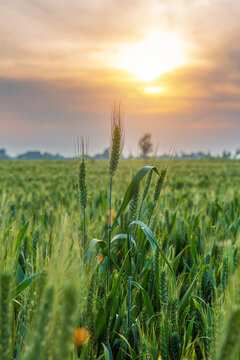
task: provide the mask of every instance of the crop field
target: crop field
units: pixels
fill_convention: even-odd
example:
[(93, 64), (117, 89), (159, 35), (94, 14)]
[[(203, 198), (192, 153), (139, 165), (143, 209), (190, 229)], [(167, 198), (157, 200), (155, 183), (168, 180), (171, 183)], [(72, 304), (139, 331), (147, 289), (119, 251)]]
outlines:
[[(106, 160), (79, 159), (72, 161), (0, 161), (0, 360), (8, 360), (135, 359), (171, 360), (194, 359), (226, 360), (239, 359), (240, 323), (240, 161), (218, 159), (196, 160), (120, 160), (116, 165)], [(111, 210), (109, 210), (110, 186), (111, 178)]]

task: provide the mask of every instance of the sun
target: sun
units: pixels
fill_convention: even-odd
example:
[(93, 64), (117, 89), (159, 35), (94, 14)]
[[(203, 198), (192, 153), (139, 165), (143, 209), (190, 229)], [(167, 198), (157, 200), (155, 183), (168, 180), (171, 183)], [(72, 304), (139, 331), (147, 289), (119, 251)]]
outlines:
[(157, 78), (163, 74), (183, 65), (186, 63), (185, 46), (175, 34), (155, 32), (152, 32), (146, 39), (138, 43), (126, 46), (122, 52), (121, 60), (123, 68), (128, 71), (138, 79), (142, 81), (151, 81)]
[(144, 87), (144, 92), (147, 94), (158, 94), (166, 91), (166, 88), (161, 86), (148, 86)]

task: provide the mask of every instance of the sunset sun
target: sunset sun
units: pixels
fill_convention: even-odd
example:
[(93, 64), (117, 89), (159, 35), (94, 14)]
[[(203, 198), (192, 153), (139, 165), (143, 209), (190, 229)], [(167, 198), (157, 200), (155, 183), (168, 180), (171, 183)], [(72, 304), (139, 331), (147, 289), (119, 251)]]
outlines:
[(185, 46), (176, 35), (154, 32), (142, 41), (135, 44), (129, 45), (122, 51), (122, 66), (139, 80), (144, 81), (152, 81), (161, 75), (185, 64), (186, 62)]

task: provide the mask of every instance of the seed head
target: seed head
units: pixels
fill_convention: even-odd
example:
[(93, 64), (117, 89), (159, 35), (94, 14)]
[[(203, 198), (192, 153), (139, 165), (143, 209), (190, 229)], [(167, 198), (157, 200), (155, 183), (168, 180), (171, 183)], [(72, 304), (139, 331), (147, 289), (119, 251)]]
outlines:
[(117, 102), (119, 103), (115, 102), (112, 106), (111, 111), (111, 128), (112, 126), (111, 133), (110, 155), (110, 173), (112, 177), (115, 174), (121, 154), (123, 148), (124, 138), (124, 126), (123, 122), (124, 114), (124, 109), (123, 105), (121, 101)]
[(159, 176), (155, 187), (154, 196), (154, 202), (157, 202), (158, 198), (159, 198), (160, 194), (164, 181), (166, 175), (166, 171), (168, 170), (164, 169), (163, 169), (160, 174), (160, 176)]
[(152, 170), (151, 170), (148, 175), (144, 189), (142, 197), (142, 198), (144, 201), (146, 197), (151, 183), (152, 175)]
[(136, 221), (137, 215), (138, 206), (139, 200), (139, 195), (140, 191), (139, 186), (137, 186), (136, 191), (134, 193), (130, 203), (130, 222), (134, 221), (135, 219)]
[(87, 204), (87, 194), (86, 177), (86, 168), (84, 159), (83, 158), (79, 165), (79, 188), (80, 202), (83, 208), (85, 209)]
[(79, 164), (79, 190), (80, 202), (83, 208), (85, 209), (87, 205), (87, 193), (86, 174), (86, 170), (85, 159), (84, 146), (84, 142), (82, 139), (82, 152), (81, 156), (82, 158)]

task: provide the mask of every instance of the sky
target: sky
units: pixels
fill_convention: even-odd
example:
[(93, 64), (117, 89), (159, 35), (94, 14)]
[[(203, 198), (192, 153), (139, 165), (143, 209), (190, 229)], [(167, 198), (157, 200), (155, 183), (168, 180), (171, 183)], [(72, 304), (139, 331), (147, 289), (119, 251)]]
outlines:
[(101, 152), (108, 146), (111, 132), (110, 109), (112, 103), (121, 99), (125, 105), (125, 153), (138, 154), (138, 141), (144, 133), (150, 133), (159, 153), (167, 153), (171, 147), (179, 152), (208, 151), (219, 153), (226, 149), (234, 152), (240, 145), (240, 2), (236, 0), (83, 0), (1, 0), (0, 5), (0, 148), (6, 148), (9, 155), (15, 155), (30, 150), (38, 150), (72, 156), (78, 136), (88, 139), (90, 155)]

